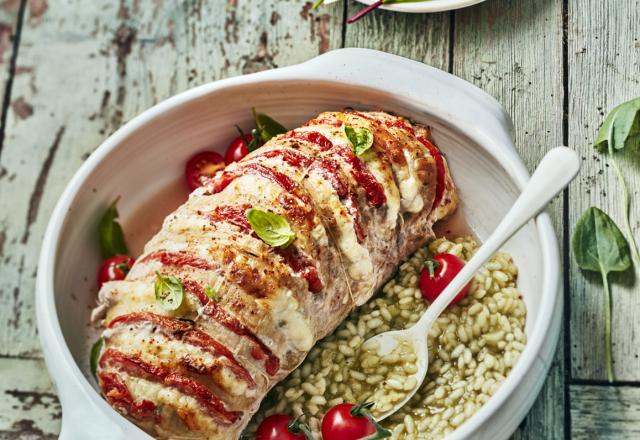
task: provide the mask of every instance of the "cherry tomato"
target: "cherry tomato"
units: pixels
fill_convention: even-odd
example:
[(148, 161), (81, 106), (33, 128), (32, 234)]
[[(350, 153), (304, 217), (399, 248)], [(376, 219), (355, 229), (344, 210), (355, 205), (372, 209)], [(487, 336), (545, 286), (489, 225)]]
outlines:
[(323, 440), (352, 440), (361, 439), (377, 432), (375, 425), (363, 415), (356, 415), (352, 414), (352, 410), (356, 405), (349, 403), (342, 403), (334, 406), (324, 416), (321, 427)]
[(255, 440), (303, 440), (306, 438), (303, 432), (297, 433), (293, 433), (289, 428), (290, 423), (294, 420), (292, 416), (287, 415), (277, 414), (268, 417), (262, 421), (256, 432)]
[(203, 185), (204, 183), (203, 178), (212, 177), (216, 174), (216, 172), (224, 168), (224, 158), (218, 153), (210, 151), (204, 151), (206, 152), (197, 153), (188, 160), (186, 164), (185, 174), (187, 183), (190, 189), (193, 190)]
[(247, 142), (251, 142), (253, 138), (250, 134), (246, 134), (243, 139), (243, 136), (239, 136), (234, 139), (230, 144), (225, 154), (225, 161), (227, 165), (233, 162), (238, 161), (247, 155), (248, 153), (247, 143), (246, 143), (244, 138), (246, 138)]
[[(445, 253), (434, 256), (432, 259), (435, 265), (432, 276), (428, 268), (423, 266), (420, 281), (420, 287), (424, 298), (433, 303), (451, 281), (461, 270), (464, 266), (464, 261), (452, 254)], [(471, 282), (466, 285), (454, 299), (451, 304), (456, 304), (466, 296), (471, 286)]]
[(97, 285), (99, 289), (103, 283), (110, 281), (123, 280), (133, 265), (135, 260), (131, 257), (126, 255), (116, 255), (104, 260), (101, 264), (98, 273)]

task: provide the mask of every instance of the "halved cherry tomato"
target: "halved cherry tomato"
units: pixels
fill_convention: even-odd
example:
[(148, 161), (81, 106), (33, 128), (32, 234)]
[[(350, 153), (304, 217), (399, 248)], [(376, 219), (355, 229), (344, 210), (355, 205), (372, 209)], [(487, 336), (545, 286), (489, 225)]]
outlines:
[(187, 161), (185, 169), (185, 175), (188, 186), (192, 190), (196, 189), (204, 184), (204, 178), (212, 177), (225, 166), (224, 159), (220, 154), (210, 151), (206, 151), (195, 154)]
[(116, 255), (104, 260), (101, 264), (98, 273), (97, 285), (99, 289), (103, 283), (110, 281), (123, 280), (133, 265), (135, 261), (132, 257), (125, 255)]
[(276, 414), (268, 417), (262, 421), (256, 432), (255, 440), (303, 440), (311, 438), (309, 429), (305, 424), (289, 415)]
[(371, 406), (370, 404), (360, 405), (356, 405), (349, 403), (342, 403), (334, 406), (327, 412), (323, 418), (321, 428), (323, 440), (355, 440), (364, 438), (378, 431), (376, 427), (361, 411), (368, 411)]
[(239, 136), (234, 139), (230, 144), (226, 151), (225, 156), (225, 161), (227, 165), (233, 162), (238, 161), (247, 155), (248, 151), (247, 142), (251, 142), (253, 138), (250, 134), (246, 134), (243, 136)]
[[(432, 269), (432, 275), (428, 267), (423, 267), (421, 272), (420, 285), (423, 297), (432, 303), (442, 292), (445, 288), (460, 271), (464, 266), (464, 261), (452, 254), (443, 253), (435, 256), (431, 258), (433, 266)], [(464, 287), (450, 304), (456, 304), (466, 296), (471, 286), (471, 282)]]

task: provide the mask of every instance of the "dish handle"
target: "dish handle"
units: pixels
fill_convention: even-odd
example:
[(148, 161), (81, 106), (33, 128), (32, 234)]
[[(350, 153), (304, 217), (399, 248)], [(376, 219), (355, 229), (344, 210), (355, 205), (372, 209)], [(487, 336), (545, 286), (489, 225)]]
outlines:
[(84, 403), (82, 399), (76, 400), (74, 399), (76, 403), (64, 405), (60, 435), (58, 440), (124, 440), (127, 438), (122, 430), (122, 428), (111, 422), (110, 419), (91, 407), (94, 405)]
[(71, 386), (56, 387), (60, 401), (63, 407), (61, 428), (59, 440), (124, 440), (134, 438), (131, 432), (127, 432), (125, 424), (118, 424), (110, 417), (106, 415), (104, 410), (97, 407), (100, 402), (94, 402), (91, 397), (85, 394), (81, 389)]

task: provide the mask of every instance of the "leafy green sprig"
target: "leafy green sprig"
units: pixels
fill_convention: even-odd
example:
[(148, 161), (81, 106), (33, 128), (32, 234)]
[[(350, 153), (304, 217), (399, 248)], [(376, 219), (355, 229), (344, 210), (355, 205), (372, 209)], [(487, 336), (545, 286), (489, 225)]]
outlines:
[(608, 382), (613, 382), (611, 320), (611, 293), (608, 278), (610, 272), (623, 272), (629, 269), (631, 265), (629, 246), (621, 231), (609, 216), (598, 208), (590, 207), (580, 218), (576, 224), (572, 239), (572, 248), (575, 259), (580, 269), (601, 273), (605, 296), (605, 362)]
[(117, 220), (119, 216), (117, 205), (119, 198), (118, 196), (111, 204), (105, 212), (102, 217), (99, 224), (99, 240), (100, 248), (103, 259), (118, 255), (128, 255), (129, 253), (124, 237), (123, 229)]
[(255, 108), (252, 108), (252, 112), (254, 119), (255, 127), (250, 131), (251, 139), (246, 135), (238, 125), (235, 126), (247, 146), (248, 152), (252, 152), (259, 148), (275, 136), (286, 133), (287, 129), (281, 124), (269, 116), (263, 113), (256, 112)]
[(628, 240), (635, 259), (640, 265), (640, 255), (637, 244), (630, 225), (630, 202), (629, 192), (624, 177), (615, 157), (615, 151), (635, 149), (637, 153), (640, 148), (640, 96), (615, 107), (608, 115), (599, 130), (594, 146), (601, 153), (607, 153), (617, 177), (619, 185), (622, 191), (622, 199), (625, 227)]

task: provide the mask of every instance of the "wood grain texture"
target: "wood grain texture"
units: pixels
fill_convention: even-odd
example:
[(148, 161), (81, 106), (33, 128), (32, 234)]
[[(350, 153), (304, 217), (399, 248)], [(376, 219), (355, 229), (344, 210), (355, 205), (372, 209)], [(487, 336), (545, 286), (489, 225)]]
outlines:
[[(345, 46), (375, 49), (413, 59), (443, 70), (447, 70), (449, 65), (449, 55), (450, 13), (428, 14), (400, 14), (388, 11), (379, 10), (366, 16), (357, 22), (347, 26), (345, 36)], [(351, 16), (363, 6), (349, 1), (347, 15)]]
[(8, 114), (4, 153), (0, 160), (5, 173), (0, 182), (0, 228), (2, 240), (0, 274), (0, 328), (6, 329), (0, 336), (0, 354), (16, 356), (37, 356), (39, 348), (35, 327), (33, 296), (37, 258), (45, 227), (56, 200), (74, 172), (92, 151), (112, 132), (129, 119), (160, 100), (193, 86), (216, 79), (301, 62), (341, 43), (342, 8), (337, 4), (312, 14), (310, 1), (302, 4), (294, 0), (144, 2), (124, 1), (119, 4), (110, 0), (94, 1), (90, 9), (80, 0), (55, 3), (36, 16), (31, 13), (25, 21), (17, 67), (21, 73), (15, 77), (12, 95), (32, 108), (30, 114), (12, 111)]
[[(0, 103), (4, 103), (5, 97), (10, 85), (9, 79), (13, 77), (13, 67), (11, 62), (14, 54), (14, 46), (18, 25), (22, 0), (4, 1), (0, 6)], [(8, 103), (20, 112), (26, 113), (30, 113), (30, 108), (25, 106), (21, 101), (17, 100), (12, 103)], [(2, 149), (0, 144), (0, 155)]]
[(60, 426), (61, 409), (48, 377), (45, 373), (46, 369), (43, 361), (35, 360), (0, 358), (0, 438), (4, 440), (32, 440), (55, 439)]
[[(562, 120), (563, 91), (562, 68), (562, 10), (560, 2), (552, 0), (516, 1), (490, 0), (485, 3), (455, 13), (453, 73), (477, 85), (495, 97), (506, 109), (513, 119), (515, 130), (515, 143), (529, 170), (533, 170), (546, 151), (555, 146), (562, 144), (563, 137)], [(561, 334), (556, 354), (545, 385), (532, 410), (513, 437), (517, 439), (555, 439), (564, 437), (564, 375), (565, 367), (563, 334)], [(550, 206), (549, 211), (554, 221), (558, 237), (562, 238), (562, 200), (558, 197)]]
[[(621, 195), (614, 172), (607, 158), (596, 153), (592, 147), (592, 142), (604, 117), (613, 107), (631, 98), (640, 96), (640, 0), (621, 0), (614, 2), (599, 0), (571, 0), (569, 5), (568, 47), (569, 65), (569, 142), (571, 147), (579, 151), (583, 158), (581, 175), (571, 186), (569, 206), (569, 224), (571, 232), (578, 217), (591, 205), (605, 210), (622, 228), (623, 222)], [(587, 379), (606, 379), (604, 360), (604, 293), (599, 274), (581, 273), (572, 259), (570, 268), (571, 290), (571, 373), (574, 378)], [(612, 317), (614, 375), (616, 380), (640, 381), (640, 321), (637, 314), (640, 309), (640, 288), (636, 261), (636, 274), (630, 273), (620, 276), (612, 276)], [(628, 152), (618, 156), (633, 201), (631, 205), (631, 222), (635, 237), (640, 239), (640, 163), (637, 152)]]
[(640, 438), (640, 388), (623, 386), (614, 387), (598, 386), (574, 385), (570, 387), (572, 427), (571, 432), (573, 440), (624, 440)]

